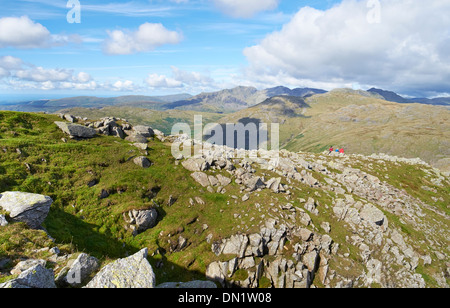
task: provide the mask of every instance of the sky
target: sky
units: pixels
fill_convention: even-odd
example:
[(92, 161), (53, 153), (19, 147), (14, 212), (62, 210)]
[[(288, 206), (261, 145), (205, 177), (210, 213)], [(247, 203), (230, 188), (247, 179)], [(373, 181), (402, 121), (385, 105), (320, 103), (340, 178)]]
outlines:
[(391, 90), (408, 97), (427, 97), (450, 96), (450, 1), (438, 0), (314, 0), (134, 0), (130, 1), (96, 0), (0, 0), (0, 101), (11, 99), (39, 99), (78, 96), (162, 95), (180, 93), (198, 94), (238, 86), (252, 86), (260, 89), (282, 85), (292, 88), (310, 87), (328, 90), (345, 87), (364, 90), (374, 87)]

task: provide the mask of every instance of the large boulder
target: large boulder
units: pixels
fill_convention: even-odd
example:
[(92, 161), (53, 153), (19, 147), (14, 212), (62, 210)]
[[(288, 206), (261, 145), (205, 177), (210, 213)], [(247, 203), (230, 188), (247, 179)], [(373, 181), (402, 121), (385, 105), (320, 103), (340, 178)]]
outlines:
[(133, 129), (137, 134), (140, 134), (144, 136), (144, 137), (148, 137), (150, 138), (154, 136), (155, 134), (155, 133), (152, 128), (148, 126), (138, 125), (136, 126), (134, 126)]
[(99, 260), (97, 258), (90, 256), (85, 253), (81, 253), (77, 258), (77, 259), (73, 261), (63, 281), (73, 287), (77, 287), (81, 286), (84, 281), (95, 271), (99, 268), (100, 264)]
[(133, 232), (136, 236), (137, 234), (145, 231), (155, 226), (157, 222), (158, 214), (157, 210), (153, 208), (145, 210), (132, 210), (127, 213), (123, 214), (125, 221), (130, 225), (129, 227)]
[(95, 129), (76, 124), (72, 124), (64, 122), (55, 122), (55, 123), (62, 131), (70, 136), (70, 137), (75, 138), (93, 138), (96, 134), (96, 133)]
[(141, 134), (137, 133), (133, 134), (132, 134), (125, 138), (126, 141), (129, 141), (135, 143), (147, 143), (148, 141), (146, 137)]
[(35, 229), (39, 228), (46, 218), (48, 214), (51, 205), (53, 201), (50, 197), (36, 194), (21, 192), (5, 192), (0, 195), (0, 208), (8, 212), (11, 219), (26, 223), (31, 228)]
[(243, 183), (247, 188), (247, 190), (251, 192), (261, 188), (261, 189), (266, 187), (266, 186), (259, 176), (255, 176), (244, 180)]
[(47, 269), (41, 264), (36, 264), (35, 266), (31, 267), (25, 271), (20, 274), (17, 278), (9, 281), (0, 285), (0, 288), (35, 288), (39, 289), (52, 288), (56, 288), (53, 270)]
[(190, 158), (182, 162), (182, 166), (186, 169), (193, 172), (200, 171), (205, 171), (209, 169), (210, 165), (205, 159), (201, 158)]
[(208, 175), (202, 172), (194, 172), (191, 176), (194, 180), (204, 187), (207, 187), (211, 185), (210, 181), (209, 180)]
[(146, 248), (127, 258), (120, 259), (103, 267), (100, 271), (88, 284), (86, 288), (155, 288), (155, 275), (151, 266), (147, 259), (148, 251)]

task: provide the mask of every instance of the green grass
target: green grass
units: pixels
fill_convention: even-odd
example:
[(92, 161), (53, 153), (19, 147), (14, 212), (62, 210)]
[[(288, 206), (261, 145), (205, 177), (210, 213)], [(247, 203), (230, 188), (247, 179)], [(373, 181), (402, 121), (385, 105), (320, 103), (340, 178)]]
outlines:
[[(199, 195), (194, 181), (183, 167), (175, 165), (169, 147), (157, 141), (149, 141), (148, 157), (154, 164), (150, 169), (143, 169), (133, 164), (131, 157), (145, 154), (127, 142), (113, 137), (99, 136), (90, 140), (75, 141), (70, 139), (66, 144), (60, 139), (67, 138), (56, 126), (53, 122), (59, 119), (55, 116), (8, 112), (0, 112), (0, 152), (0, 191), (22, 191), (48, 195), (54, 200), (49, 214), (43, 225), (58, 244), (69, 244), (77, 251), (83, 251), (104, 260), (119, 258), (148, 246), (153, 251), (159, 248), (166, 252), (170, 250), (168, 243), (158, 237), (160, 230), (169, 230), (184, 226), (183, 236), (190, 239), (192, 252), (186, 253), (186, 258), (179, 258), (168, 254), (164, 257), (167, 263), (186, 273), (177, 277), (190, 277), (185, 265), (210, 248), (198, 244), (207, 236), (197, 237), (203, 223), (214, 225), (209, 219), (220, 219), (213, 214), (208, 216), (210, 206), (220, 208), (226, 201), (223, 195), (211, 194), (206, 196), (206, 204), (188, 208), (189, 199)], [(156, 206), (159, 214), (158, 226), (135, 237), (124, 229), (123, 213), (133, 209), (142, 209)], [(4, 256), (16, 254), (19, 246), (5, 235), (0, 242), (1, 252)], [(204, 272), (208, 262), (199, 258), (194, 267)], [(170, 195), (178, 200), (171, 208), (166, 205)], [(163, 271), (173, 272), (165, 276), (172, 278), (177, 270), (172, 270), (168, 264)], [(107, 190), (110, 194), (109, 198), (99, 199), (101, 190)], [(15, 224), (10, 224), (5, 230), (17, 231)], [(97, 184), (91, 188), (86, 184), (95, 179)], [(193, 270), (195, 276), (199, 277), (198, 270)], [(20, 149), (20, 155), (15, 149)]]

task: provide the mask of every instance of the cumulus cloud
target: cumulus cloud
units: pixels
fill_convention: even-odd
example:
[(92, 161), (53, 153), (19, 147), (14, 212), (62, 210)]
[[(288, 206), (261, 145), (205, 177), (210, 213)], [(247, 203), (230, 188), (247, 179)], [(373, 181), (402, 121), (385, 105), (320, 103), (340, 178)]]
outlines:
[(274, 9), (278, 6), (279, 0), (217, 0), (213, 0), (214, 4), (224, 13), (233, 17), (238, 18), (247, 18), (251, 17), (260, 12)]
[(28, 69), (19, 70), (15, 72), (15, 77), (24, 80), (28, 81), (41, 82), (45, 82), (64, 81), (71, 80), (73, 72), (65, 69), (46, 69), (42, 67), (33, 67)]
[(209, 76), (210, 75), (198, 72), (186, 71), (176, 67), (172, 65), (172, 76), (170, 77), (163, 75), (155, 74), (151, 74), (145, 79), (145, 83), (149, 86), (153, 88), (184, 88), (186, 91), (201, 92), (207, 89), (215, 88), (216, 83), (214, 79)]
[(408, 92), (416, 90), (420, 92), (442, 90), (449, 87), (443, 83), (450, 78), (450, 59), (448, 49), (450, 45), (450, 2), (437, 0), (424, 1), (400, 0), (379, 0), (378, 12), (374, 11), (377, 7), (368, 5), (367, 1), (346, 0), (327, 10), (319, 10), (308, 7), (303, 8), (279, 31), (271, 33), (257, 45), (245, 49), (244, 54), (250, 63), (246, 74), (257, 81), (264, 81), (275, 75), (295, 82), (297, 87), (306, 81), (339, 86), (358, 82), (362, 85), (373, 85)]
[(66, 89), (76, 89), (85, 90), (89, 89), (93, 90), (98, 88), (98, 84), (93, 79), (91, 75), (85, 72), (80, 72), (76, 73), (72, 70), (56, 68), (46, 68), (34, 65), (29, 63), (25, 63), (22, 59), (10, 56), (0, 57), (0, 78), (5, 78), (4, 84), (8, 85), (12, 89), (39, 89), (43, 90)]
[(145, 80), (148, 85), (153, 88), (181, 88), (183, 87), (183, 83), (179, 81), (172, 78), (170, 78), (164, 75), (154, 74), (150, 74)]
[(167, 30), (162, 24), (150, 23), (143, 23), (136, 32), (116, 30), (108, 32), (109, 37), (105, 42), (104, 49), (103, 49), (106, 54), (115, 55), (121, 55), (132, 54), (142, 52), (149, 52), (160, 46), (168, 44), (178, 44), (182, 39), (182, 34), (178, 32)]
[(22, 67), (23, 63), (23, 61), (19, 58), (18, 58), (11, 56), (2, 56), (4, 57), (0, 57), (0, 67), (5, 69), (6, 70), (10, 70), (19, 69)]
[(171, 67), (172, 70), (174, 79), (187, 85), (192, 86), (208, 86), (214, 83), (214, 80), (210, 77), (204, 74), (197, 72), (191, 72), (182, 70), (174, 66)]
[(0, 18), (0, 47), (11, 47), (28, 49), (31, 48), (37, 48), (46, 46), (51, 38), (49, 30), (42, 25), (34, 22), (26, 16), (20, 17), (8, 17)]
[(133, 81), (127, 80), (123, 81), (119, 80), (115, 82), (114, 82), (111, 87), (113, 91), (131, 91), (136, 90), (136, 87)]
[(5, 48), (9, 47), (21, 49), (48, 48), (55, 46), (65, 45), (72, 42), (76, 43), (80, 43), (82, 40), (79, 35), (73, 35), (51, 34), (49, 30), (41, 24), (34, 22), (27, 16), (23, 16), (21, 17), (8, 17), (0, 18), (0, 48)]

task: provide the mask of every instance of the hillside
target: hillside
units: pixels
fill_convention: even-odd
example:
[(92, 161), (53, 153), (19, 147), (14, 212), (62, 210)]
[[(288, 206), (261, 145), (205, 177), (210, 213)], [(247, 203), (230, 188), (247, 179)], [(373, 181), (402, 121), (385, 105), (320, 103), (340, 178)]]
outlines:
[[(53, 122), (62, 120), (54, 115), (0, 112), (0, 195), (7, 191), (27, 192), (49, 196), (53, 201), (43, 225), (46, 231), (31, 229), (22, 223), (13, 221), (7, 212), (1, 211), (8, 223), (0, 228), (0, 283), (14, 280), (18, 276), (11, 273), (22, 259), (43, 259), (56, 276), (61, 276), (64, 269), (81, 251), (100, 260), (99, 268), (146, 248), (146, 256), (156, 277), (156, 284), (212, 279), (220, 286), (261, 287), (448, 287), (450, 179), (420, 160), (411, 160), (382, 155), (330, 155), (326, 153), (262, 152), (256, 160), (237, 158), (236, 150), (205, 145), (204, 156), (196, 159), (172, 158), (170, 144), (186, 140), (187, 136), (152, 136), (151, 129), (137, 126), (132, 128), (124, 120), (108, 118), (94, 122), (78, 120), (79, 126), (99, 126), (97, 135), (90, 139), (70, 138)], [(151, 212), (158, 218), (145, 228), (138, 224), (137, 214)], [(306, 99), (310, 108), (295, 104), (309, 116), (314, 115), (314, 105), (320, 102)], [(112, 135), (120, 131), (134, 138), (125, 140)], [(150, 136), (136, 144), (137, 132)], [(98, 269), (92, 271), (87, 281), (98, 273)]]
[(357, 153), (367, 155), (374, 153), (385, 153), (398, 156), (412, 158), (418, 157), (445, 171), (450, 171), (450, 127), (449, 122), (450, 110), (445, 107), (416, 104), (400, 104), (380, 99), (377, 93), (373, 94), (369, 92), (344, 89), (338, 89), (327, 93), (315, 95), (304, 99), (288, 97), (275, 97), (253, 107), (228, 115), (220, 120), (223, 123), (235, 123), (244, 118), (252, 118), (265, 123), (280, 122), (280, 137), (281, 147), (293, 151), (308, 151), (317, 153), (327, 149), (331, 146), (342, 147), (349, 153)]

